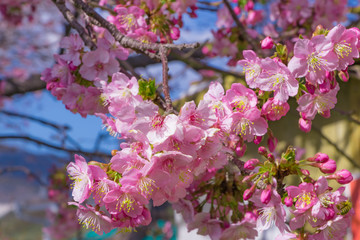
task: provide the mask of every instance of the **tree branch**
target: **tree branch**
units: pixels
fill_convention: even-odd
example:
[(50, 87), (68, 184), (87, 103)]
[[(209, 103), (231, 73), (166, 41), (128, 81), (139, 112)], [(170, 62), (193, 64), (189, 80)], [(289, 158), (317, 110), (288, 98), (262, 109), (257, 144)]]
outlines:
[(72, 28), (76, 29), (82, 39), (86, 45), (90, 47), (92, 50), (96, 49), (96, 45), (95, 44), (92, 40), (90, 36), (86, 33), (85, 29), (78, 23), (75, 17), (67, 7), (66, 8), (65, 1), (63, 0), (52, 0), (53, 2), (57, 7), (63, 15), (64, 17), (69, 23)]
[(199, 43), (189, 44), (169, 44), (147, 43), (143, 43), (131, 38), (124, 35), (112, 24), (105, 19), (100, 15), (93, 9), (88, 5), (81, 0), (73, 0), (76, 7), (82, 9), (91, 19), (98, 23), (96, 25), (100, 26), (108, 30), (117, 41), (124, 47), (129, 48), (147, 55), (152, 58), (159, 60), (161, 60), (159, 55), (151, 51), (159, 51), (162, 46), (169, 49), (177, 49), (181, 50), (189, 48), (196, 48), (200, 45)]
[(111, 158), (112, 156), (110, 154), (100, 153), (89, 152), (72, 149), (65, 148), (63, 147), (50, 144), (42, 140), (36, 139), (32, 137), (28, 136), (8, 135), (0, 135), (0, 141), (1, 139), (3, 140), (16, 139), (28, 141), (32, 142), (57, 150), (68, 152), (74, 154), (79, 154), (88, 156), (92, 157)]
[(32, 177), (41, 185), (43, 186), (47, 186), (46, 182), (44, 182), (34, 173), (27, 168), (23, 166), (8, 166), (10, 167), (6, 167), (0, 168), (0, 175), (1, 175), (8, 172), (22, 172), (26, 174), (27, 176)]
[(168, 69), (168, 64), (167, 53), (166, 55), (167, 49), (163, 47), (161, 49), (160, 47), (160, 52), (161, 60), (162, 64), (163, 86), (162, 86), (165, 98), (166, 109), (166, 113), (171, 113), (173, 110), (172, 102), (171, 100), (169, 88), (168, 83), (168, 73), (169, 67)]

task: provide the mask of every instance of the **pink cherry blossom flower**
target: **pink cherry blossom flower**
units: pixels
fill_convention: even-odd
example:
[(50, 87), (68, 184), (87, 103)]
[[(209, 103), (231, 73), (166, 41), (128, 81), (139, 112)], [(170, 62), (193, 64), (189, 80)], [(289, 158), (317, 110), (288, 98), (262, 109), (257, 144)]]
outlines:
[(83, 57), (83, 65), (81, 66), (79, 71), (82, 77), (90, 81), (95, 81), (96, 78), (107, 81), (108, 77), (120, 70), (118, 61), (110, 56), (109, 51), (99, 48), (97, 50), (86, 53)]
[(334, 108), (337, 101), (336, 95), (339, 89), (338, 84), (336, 87), (328, 92), (323, 94), (319, 92), (318, 88), (313, 95), (308, 93), (307, 93), (300, 97), (298, 101), (299, 105), (297, 109), (302, 115), (305, 119), (313, 120), (315, 117), (316, 113), (318, 113), (324, 116), (329, 116), (330, 109)]
[(71, 63), (75, 66), (79, 66), (81, 64), (80, 57), (80, 51), (84, 46), (84, 44), (82, 40), (78, 34), (72, 34), (68, 37), (64, 37), (60, 42), (60, 46), (61, 48), (65, 48), (65, 54), (60, 55), (60, 58), (66, 61), (73, 62)]
[(357, 42), (358, 42), (357, 35), (354, 31), (350, 30), (351, 29), (348, 30), (343, 26), (339, 24), (330, 30), (327, 36), (327, 37), (334, 45), (334, 51), (336, 54), (339, 60), (339, 65), (337, 69), (338, 70), (345, 70), (348, 66), (353, 64), (354, 62), (354, 58), (358, 58), (359, 56), (359, 52), (356, 46)]
[(70, 175), (70, 179), (74, 180), (73, 186), (73, 190), (72, 195), (75, 201), (81, 203), (87, 199), (90, 195), (90, 189), (92, 188), (93, 184), (93, 178), (91, 170), (88, 165), (86, 161), (82, 156), (76, 155), (75, 156), (75, 163), (71, 162), (67, 167), (67, 171)]
[(103, 85), (103, 92), (102, 96), (105, 98), (108, 103), (113, 104), (121, 104), (119, 105), (127, 104), (131, 105), (135, 107), (142, 102), (142, 98), (138, 95), (139, 87), (137, 80), (134, 76), (130, 80), (124, 73), (117, 72), (112, 75), (112, 79), (111, 83)]
[(216, 219), (211, 218), (209, 213), (204, 212), (200, 212), (195, 215), (193, 221), (188, 224), (188, 231), (192, 231), (194, 229), (198, 229), (197, 234), (207, 236), (205, 235), (210, 235), (211, 239), (218, 239), (221, 235), (221, 224), (220, 226), (221, 221)]
[(229, 12), (228, 8), (225, 6), (224, 6), (216, 12), (218, 17), (216, 22), (216, 26), (219, 28), (223, 27), (228, 28), (229, 28), (233, 25), (234, 21), (230, 13)]
[(213, 125), (216, 121), (216, 117), (214, 112), (210, 110), (210, 105), (206, 104), (204, 100), (200, 102), (198, 107), (196, 107), (196, 105), (193, 100), (192, 102), (186, 102), (181, 109), (179, 115), (179, 121), (184, 124), (187, 124), (199, 127), (205, 129), (207, 129)]
[(233, 111), (238, 112), (244, 113), (246, 111), (251, 109), (256, 108), (257, 102), (257, 97), (254, 91), (245, 87), (245, 86), (240, 83), (236, 83), (232, 84), (231, 89), (227, 90), (226, 94), (223, 100), (225, 102), (226, 102)]
[(288, 65), (289, 70), (292, 72), (295, 78), (304, 77), (310, 82), (315, 85), (317, 83), (321, 84), (325, 76), (326, 71), (330, 72), (334, 70), (338, 67), (338, 58), (332, 50), (333, 48), (333, 44), (330, 40), (326, 39), (324, 35), (319, 35), (314, 37), (310, 40), (306, 39), (299, 39), (296, 43), (294, 49), (294, 57), (290, 61)]
[(140, 28), (147, 28), (147, 25), (145, 20), (143, 16), (146, 13), (142, 9), (136, 6), (130, 6), (129, 8), (123, 7), (120, 5), (115, 8), (115, 10), (117, 14), (115, 18), (115, 22), (114, 23), (117, 28), (124, 33), (133, 32), (137, 29)]
[(51, 75), (54, 79), (55, 78), (59, 79), (60, 83), (61, 83), (65, 86), (67, 86), (73, 83), (74, 81), (74, 77), (71, 71), (73, 71), (72, 70), (68, 64), (63, 60), (60, 57), (62, 56), (56, 55), (54, 57), (57, 62), (57, 64), (55, 64), (51, 70)]
[(264, 118), (260, 117), (260, 112), (257, 108), (253, 108), (248, 110), (244, 113), (237, 112), (230, 115), (226, 118), (224, 120), (221, 127), (226, 131), (232, 133), (239, 135), (245, 140), (249, 142), (253, 141), (255, 136), (263, 136), (267, 131), (268, 124)]
[(104, 37), (99, 39), (98, 40), (97, 44), (98, 48), (103, 48), (101, 49), (109, 50), (110, 56), (110, 58), (115, 57), (116, 57), (120, 60), (125, 60), (128, 58), (129, 52), (128, 50), (120, 46), (119, 44), (111, 34), (106, 30), (104, 32)]
[(262, 107), (261, 114), (262, 115), (266, 117), (266, 119), (267, 119), (271, 121), (276, 121), (280, 119), (287, 114), (287, 113), (290, 109), (290, 107), (288, 103), (286, 102), (280, 102), (276, 100), (273, 98), (269, 98)]
[(244, 60), (240, 60), (237, 64), (243, 67), (245, 75), (245, 79), (250, 88), (257, 88), (258, 86), (257, 79), (262, 71), (261, 66), (261, 61), (257, 56), (255, 52), (251, 50), (244, 50), (243, 52)]
[(92, 230), (98, 234), (102, 236), (103, 232), (107, 233), (110, 232), (113, 227), (112, 224), (112, 220), (107, 216), (102, 213), (102, 212), (95, 210), (95, 208), (89, 205), (85, 205), (88, 207), (85, 207), (79, 204), (74, 202), (70, 202), (69, 205), (74, 205), (78, 207), (77, 214), (79, 221), (82, 225), (88, 229), (90, 228)]
[(246, 216), (250, 214), (246, 212), (244, 219), (240, 222), (234, 223), (236, 224), (231, 224), (228, 228), (223, 231), (221, 235), (220, 240), (229, 240), (250, 239), (255, 239), (255, 238), (258, 234), (258, 233), (255, 228), (255, 222), (253, 218), (252, 217), (250, 218)]
[(298, 93), (298, 89), (299, 85), (298, 83), (287, 67), (281, 62), (277, 62), (269, 58), (267, 58), (261, 61), (261, 66), (263, 71), (260, 75), (258, 81), (257, 79), (258, 88), (265, 91), (274, 91), (274, 99), (280, 102), (287, 102), (289, 96), (294, 96)]
[(261, 41), (261, 48), (264, 49), (271, 49), (274, 45), (273, 39), (269, 36), (266, 37), (266, 38)]

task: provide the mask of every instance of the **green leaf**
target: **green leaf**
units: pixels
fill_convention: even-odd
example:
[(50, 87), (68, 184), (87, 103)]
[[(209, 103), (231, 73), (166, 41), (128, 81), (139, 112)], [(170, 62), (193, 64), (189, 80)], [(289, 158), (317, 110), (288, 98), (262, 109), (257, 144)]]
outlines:
[(139, 95), (142, 96), (143, 100), (154, 100), (156, 97), (156, 91), (155, 80), (151, 80), (151, 78), (149, 81), (142, 79), (141, 78), (138, 82), (139, 86)]

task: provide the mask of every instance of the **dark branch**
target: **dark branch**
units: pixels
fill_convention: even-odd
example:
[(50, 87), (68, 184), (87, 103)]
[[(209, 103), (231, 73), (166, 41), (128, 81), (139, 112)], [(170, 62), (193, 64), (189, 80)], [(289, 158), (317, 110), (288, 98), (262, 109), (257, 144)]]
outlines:
[(72, 149), (65, 148), (63, 147), (50, 144), (42, 140), (36, 139), (32, 137), (28, 136), (8, 135), (3, 135), (1, 136), (0, 137), (0, 141), (1, 139), (4, 140), (15, 139), (28, 141), (32, 142), (57, 150), (68, 152), (74, 154), (79, 154), (88, 156), (93, 157), (109, 158), (113, 157), (109, 154), (101, 153), (96, 153), (83, 151)]
[(66, 20), (67, 20), (72, 28), (76, 29), (82, 39), (86, 45), (90, 47), (92, 50), (97, 48), (95, 44), (85, 30), (77, 21), (75, 17), (67, 7), (66, 8), (65, 1), (63, 0), (53, 0), (54, 3), (61, 12)]
[(70, 127), (66, 125), (60, 125), (53, 123), (50, 122), (36, 117), (23, 114), (21, 114), (5, 110), (0, 110), (0, 113), (4, 114), (9, 116), (22, 118), (25, 119), (29, 119), (29, 120), (37, 122), (48, 126), (61, 131), (70, 129)]
[(108, 30), (117, 41), (124, 47), (132, 49), (147, 55), (152, 58), (160, 60), (160, 58), (158, 54), (151, 52), (154, 51), (160, 51), (161, 46), (172, 49), (177, 49), (181, 50), (189, 48), (195, 48), (199, 47), (199, 43), (189, 44), (167, 44), (147, 43), (143, 43), (131, 38), (124, 35), (112, 24), (105, 19), (93, 9), (88, 5), (81, 0), (74, 0), (75, 6), (81, 9), (92, 19), (95, 24), (104, 28)]
[(42, 181), (38, 176), (27, 168), (23, 166), (8, 166), (10, 167), (6, 167), (0, 168), (0, 175), (4, 174), (8, 172), (22, 172), (26, 174), (26, 175), (35, 179), (39, 184), (43, 186), (47, 186), (46, 182)]

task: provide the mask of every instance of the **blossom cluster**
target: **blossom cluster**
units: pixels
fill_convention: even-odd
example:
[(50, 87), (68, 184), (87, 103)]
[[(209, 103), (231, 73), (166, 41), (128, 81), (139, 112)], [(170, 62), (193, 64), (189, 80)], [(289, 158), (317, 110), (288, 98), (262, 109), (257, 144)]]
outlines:
[(79, 35), (73, 34), (68, 37), (63, 38), (60, 43), (60, 46), (65, 49), (64, 54), (54, 56), (57, 62), (52, 68), (47, 68), (42, 74), (42, 80), (47, 83), (47, 88), (58, 100), (62, 100), (67, 109), (75, 113), (78, 112), (84, 117), (88, 114), (103, 113), (107, 112), (100, 97), (101, 93), (98, 87), (100, 81), (106, 81), (111, 78), (112, 74), (121, 70), (117, 59), (122, 60), (127, 59), (129, 52), (117, 44), (114, 38), (105, 30), (103, 38), (99, 38), (97, 44), (97, 49), (92, 51), (85, 52), (84, 43)]
[[(348, 184), (353, 178), (347, 170), (336, 171), (336, 163), (325, 154), (320, 154), (302, 161), (295, 159), (295, 150), (290, 148), (278, 159), (274, 154), (277, 140), (268, 126), (268, 121), (276, 121), (286, 115), (289, 109), (288, 98), (295, 97), (299, 100), (300, 128), (306, 131), (310, 130), (311, 122), (317, 112), (324, 116), (330, 116), (330, 109), (334, 107), (339, 86), (334, 77), (335, 73), (344, 73), (358, 55), (358, 29), (346, 29), (339, 24), (328, 32), (320, 28), (311, 39), (300, 39), (295, 43), (294, 55), (288, 63), (286, 47), (279, 48), (276, 57), (261, 59), (251, 50), (245, 50), (243, 54), (245, 59), (238, 62), (244, 69), (246, 86), (235, 82), (226, 92), (219, 82), (211, 83), (208, 91), (197, 105), (194, 101), (184, 103), (178, 114), (163, 112), (139, 90), (138, 79), (105, 67), (97, 68), (98, 64), (104, 66), (110, 61), (102, 61), (106, 51), (111, 55), (110, 48), (104, 49), (101, 43), (114, 41), (106, 36), (98, 41), (98, 49), (84, 54), (82, 41), (77, 46), (74, 35), (64, 40), (71, 43), (64, 55), (57, 56), (59, 64), (47, 72), (53, 76), (60, 71), (53, 71), (63, 62), (66, 68), (73, 66), (81, 77), (86, 79), (102, 94), (96, 97), (101, 100), (110, 116), (99, 111), (94, 113), (100, 117), (110, 133), (123, 139), (119, 151), (115, 150), (109, 164), (94, 162), (87, 163), (83, 157), (76, 155), (75, 162), (68, 165), (67, 170), (74, 183), (72, 204), (78, 207), (77, 215), (82, 224), (98, 233), (107, 232), (114, 228), (130, 230), (142, 225), (147, 225), (152, 221), (148, 206), (151, 200), (155, 207), (168, 201), (174, 204), (174, 208), (182, 212), (190, 230), (198, 228), (200, 234), (209, 235), (214, 239), (225, 239), (254, 238), (258, 232), (267, 229), (274, 223), (283, 234), (293, 231), (304, 239), (326, 238), (332, 235), (341, 240), (342, 234), (332, 232), (335, 227), (348, 225), (352, 212), (348, 200), (342, 195), (344, 188), (333, 191), (328, 186), (327, 180), (335, 179), (339, 184)], [(270, 153), (262, 146), (258, 151), (266, 160), (251, 159), (244, 164), (239, 158), (243, 157), (249, 142), (260, 144), (265, 133), (268, 137), (267, 143)], [(303, 182), (299, 187), (291, 186), (285, 187), (283, 180), (289, 175), (299, 175)], [(64, 84), (77, 81), (65, 74), (47, 82), (53, 84)], [(326, 175), (315, 180), (303, 166), (317, 167)], [(314, 232), (306, 233), (297, 231), (307, 222), (318, 229)], [(293, 209), (289, 228), (286, 223), (285, 206)], [(95, 204), (89, 204), (88, 199), (93, 199)], [(210, 210), (205, 212), (205, 206), (209, 206)], [(303, 121), (310, 126), (306, 129)]]
[[(197, 17), (194, 11), (198, 8), (195, 5), (197, 0), (186, 1), (180, 0), (166, 2), (164, 1), (142, 0), (144, 1), (127, 1), (127, 3), (123, 5), (117, 5), (114, 9), (115, 14), (109, 16), (107, 20), (115, 25), (120, 32), (127, 36), (143, 42), (149, 42), (147, 43), (156, 42), (160, 37), (160, 42), (166, 43), (176, 40), (180, 37), (180, 29), (182, 26), (182, 14), (187, 13), (192, 17)], [(192, 12), (186, 12), (189, 7)]]
[[(189, 230), (198, 229), (198, 234), (208, 235), (213, 239), (254, 239), (262, 231), (274, 226), (278, 228), (281, 234), (275, 239), (342, 239), (347, 232), (338, 229), (345, 229), (349, 226), (351, 217), (354, 212), (349, 201), (343, 194), (345, 188), (341, 187), (334, 191), (328, 184), (328, 180), (333, 179), (342, 184), (346, 184), (352, 181), (352, 174), (346, 170), (336, 171), (336, 163), (325, 154), (319, 152), (314, 157), (299, 161), (295, 149), (289, 148), (280, 158), (276, 158), (263, 147), (259, 147), (259, 153), (267, 159), (263, 162), (255, 158), (246, 161), (241, 168), (243, 174), (220, 171), (216, 172), (208, 171), (195, 180), (188, 189), (188, 193), (186, 197), (173, 204), (174, 209), (182, 214)], [(303, 182), (298, 186), (288, 186), (283, 190), (278, 191), (284, 187), (282, 180), (289, 175), (298, 175)], [(311, 178), (309, 171), (302, 167), (306, 166), (318, 167), (327, 176), (321, 176), (316, 180)], [(305, 232), (301, 229), (307, 222), (317, 230), (312, 232)], [(292, 216), (289, 223), (287, 223), (290, 216), (285, 209), (290, 209)]]
[[(288, 38), (287, 32), (292, 32), (295, 27), (296, 32), (309, 37), (319, 24), (326, 28), (332, 28), (335, 23), (341, 23), (345, 21), (347, 14), (351, 10), (346, 1), (337, 1), (333, 0), (329, 1), (320, 0), (312, 1), (305, 0), (301, 1), (292, 0), (288, 1), (275, 0), (270, 3), (261, 4), (251, 0), (249, 1), (232, 1), (236, 4), (232, 4), (230, 9), (225, 4), (218, 8), (217, 13), (216, 30), (212, 30), (214, 39), (203, 48), (203, 53), (209, 56), (225, 56), (229, 57), (228, 66), (236, 66), (236, 59), (241, 57), (240, 47), (250, 40), (255, 41), (262, 37), (257, 29), (261, 29), (264, 34), (284, 43), (289, 49), (293, 49), (294, 45), (293, 38)], [(244, 38), (244, 32), (239, 31), (239, 24), (246, 28), (247, 38)], [(237, 19), (234, 19), (230, 11), (234, 13)], [(262, 49), (271, 49), (273, 45), (272, 46)]]
[[(94, 229), (99, 232), (101, 223), (104, 219), (108, 219), (106, 231), (113, 227), (130, 228), (149, 224), (151, 219), (146, 205), (152, 200), (154, 206), (162, 205), (166, 201), (175, 202), (186, 196), (186, 190), (190, 185), (195, 177), (210, 169), (214, 171), (223, 167), (228, 162), (227, 155), (231, 150), (244, 144), (243, 141), (253, 141), (255, 137), (264, 135), (267, 131), (267, 122), (261, 115), (261, 111), (256, 107), (257, 98), (254, 92), (241, 84), (235, 84), (225, 93), (220, 83), (213, 83), (204, 98), (197, 106), (194, 102), (187, 102), (181, 109), (179, 115), (172, 114), (162, 115), (156, 105), (150, 101), (144, 101), (138, 94), (138, 83), (134, 77), (130, 79), (122, 73), (114, 73), (111, 83), (102, 82), (102, 97), (106, 103), (112, 118), (99, 113), (111, 133), (118, 134), (127, 141), (120, 145), (121, 150), (116, 152), (108, 165), (102, 164), (88, 164), (81, 156), (76, 156), (76, 163), (69, 164), (68, 171), (74, 182), (73, 196), (78, 205), (91, 196), (95, 199), (96, 207), (88, 207), (86, 211), (104, 206), (110, 215), (95, 213), (101, 221)], [(80, 220), (86, 223), (88, 219)]]
[[(294, 55), (290, 60), (287, 67), (283, 62), (281, 53), (277, 52), (279, 57), (261, 59), (251, 50), (246, 50), (242, 53), (245, 59), (237, 63), (244, 68), (246, 82), (250, 88), (258, 89), (264, 92), (273, 92), (273, 98), (270, 98), (264, 105), (266, 109), (271, 104), (272, 110), (282, 116), (286, 114), (289, 108), (288, 101), (289, 97), (296, 97), (299, 105), (297, 109), (301, 117), (299, 121), (300, 128), (306, 132), (311, 131), (311, 122), (315, 117), (317, 113), (325, 117), (330, 117), (330, 111), (335, 105), (337, 101), (336, 95), (339, 90), (339, 86), (335, 78), (336, 72), (343, 81), (347, 81), (348, 77), (347, 68), (354, 63), (354, 59), (359, 57), (359, 29), (355, 28), (347, 29), (341, 25), (337, 25), (327, 33), (321, 29), (318, 31), (324, 33), (313, 36), (311, 39), (298, 39), (294, 47)], [(286, 62), (288, 54), (284, 54)], [(296, 79), (301, 79), (300, 85)], [(272, 120), (278, 117), (271, 116)]]

